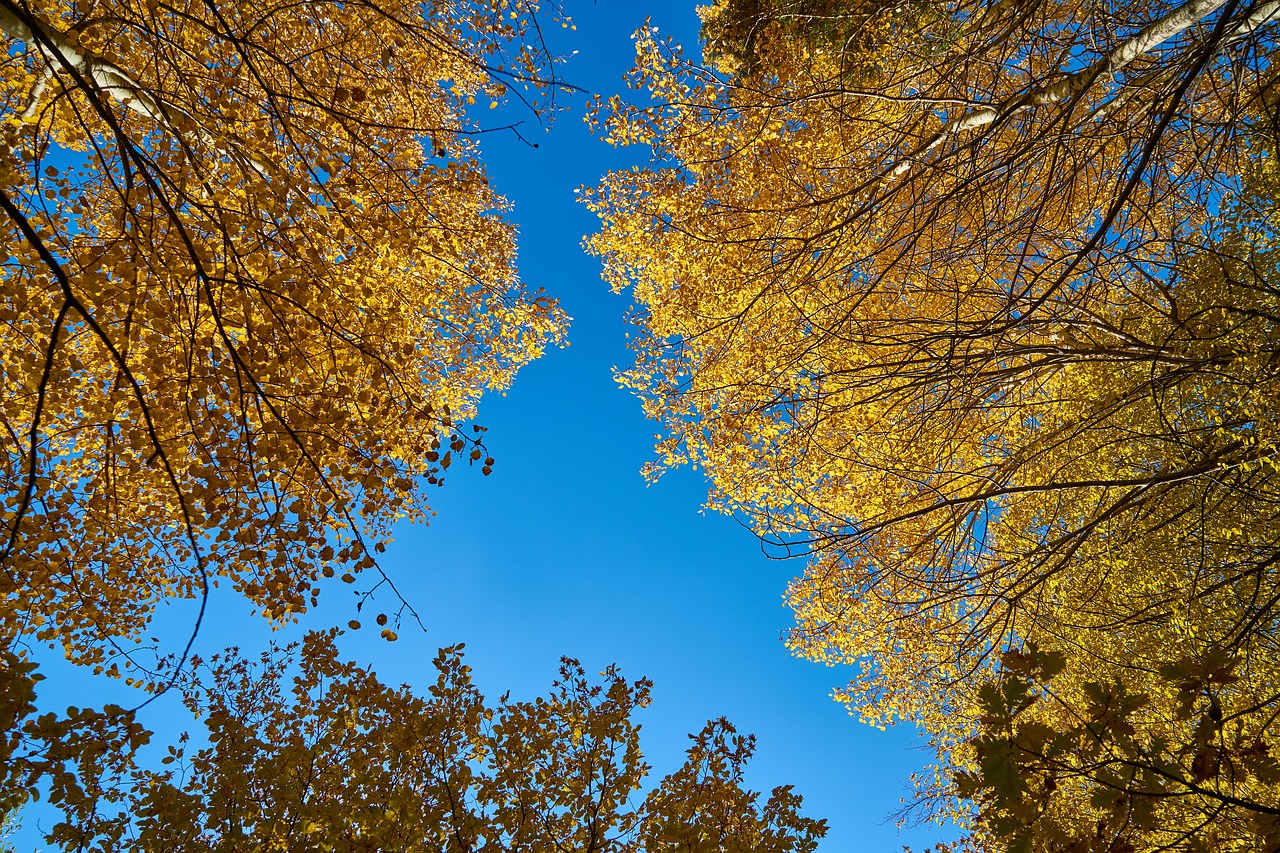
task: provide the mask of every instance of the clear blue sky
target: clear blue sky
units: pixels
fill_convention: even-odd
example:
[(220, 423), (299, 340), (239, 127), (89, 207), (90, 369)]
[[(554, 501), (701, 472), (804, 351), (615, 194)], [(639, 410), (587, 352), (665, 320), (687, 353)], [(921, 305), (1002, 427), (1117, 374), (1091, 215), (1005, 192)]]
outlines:
[[(550, 352), (523, 372), (507, 395), (482, 402), (478, 422), (488, 427), (487, 444), (497, 463), (491, 477), (456, 468), (433, 495), (437, 516), (429, 527), (402, 527), (382, 562), (422, 615), (428, 634), (403, 629), (399, 643), (385, 644), (369, 629), (343, 638), (343, 649), (389, 682), (424, 685), (433, 679), (428, 665), (436, 647), (464, 641), (477, 682), (486, 695), (528, 698), (547, 691), (561, 655), (577, 657), (592, 671), (616, 661), (627, 677), (649, 676), (655, 683), (653, 707), (642, 713), (645, 752), (656, 778), (680, 765), (689, 733), (722, 714), (759, 739), (748, 781), (759, 791), (790, 782), (804, 796), (806, 813), (830, 821), (824, 851), (892, 851), (954, 837), (954, 830), (898, 831), (889, 817), (908, 790), (907, 776), (929, 758), (907, 726), (884, 732), (861, 725), (828, 695), (854, 673), (792, 659), (779, 640), (791, 621), (780, 597), (803, 564), (768, 560), (749, 531), (730, 518), (699, 511), (707, 488), (700, 475), (683, 469), (647, 487), (638, 472), (651, 455), (654, 427), (642, 418), (638, 401), (614, 383), (611, 370), (632, 360), (624, 345), (626, 296), (612, 295), (600, 280), (598, 262), (582, 253), (579, 240), (595, 228), (595, 220), (575, 199), (574, 188), (595, 182), (605, 170), (643, 163), (643, 149), (618, 152), (588, 135), (578, 97), (549, 133), (530, 130), (536, 151), (507, 133), (486, 135), (482, 144), (492, 181), (512, 202), (520, 230), (520, 268), (525, 281), (558, 297), (573, 320), (569, 348)], [(591, 92), (617, 92), (632, 58), (631, 34), (649, 16), (658, 28), (696, 51), (697, 20), (693, 2), (632, 3), (568, 3), (577, 31), (549, 33), (556, 51), (579, 51), (562, 71), (567, 80)], [(234, 598), (216, 595), (198, 646), (206, 654), (232, 642), (257, 650), (268, 635)], [(119, 685), (88, 684), (84, 673), (54, 666), (41, 695), (49, 704), (132, 699)], [(302, 628), (343, 623), (354, 615), (348, 586), (334, 585)], [(164, 736), (199, 725), (184, 718), (175, 696), (147, 708), (146, 722)], [(32, 811), (18, 849), (36, 850), (35, 823), (49, 818)], [(177, 607), (171, 619), (181, 625), (187, 612)], [(281, 641), (302, 635), (293, 629), (279, 633)], [(501, 120), (529, 118), (512, 111)]]

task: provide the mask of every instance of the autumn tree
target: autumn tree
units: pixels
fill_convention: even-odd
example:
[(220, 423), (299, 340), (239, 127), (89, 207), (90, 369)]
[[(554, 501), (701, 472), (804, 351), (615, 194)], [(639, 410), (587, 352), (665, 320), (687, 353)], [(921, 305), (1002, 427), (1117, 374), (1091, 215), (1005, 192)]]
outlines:
[(424, 697), (383, 684), (367, 670), (339, 660), (332, 631), (309, 634), (303, 645), (267, 651), (256, 664), (233, 651), (196, 664), (196, 676), (185, 679), (186, 703), (206, 721), (207, 746), (173, 745), (161, 771), (139, 769), (129, 748), (106, 751), (120, 766), (93, 766), (82, 751), (73, 753), (82, 764), (68, 773), (51, 714), (37, 721), (26, 705), (4, 771), (34, 793), (42, 776), (52, 776), (51, 796), (67, 818), (50, 829), (48, 839), (68, 850), (195, 851), (390, 851), (397, 850), (518, 851), (575, 850), (812, 853), (826, 826), (799, 813), (801, 800), (788, 786), (775, 789), (765, 802), (743, 786), (743, 771), (755, 744), (723, 720), (712, 721), (692, 739), (686, 762), (643, 797), (637, 795), (647, 775), (633, 713), (649, 704), (649, 682), (629, 682), (611, 668), (592, 680), (575, 661), (565, 659), (550, 695), (535, 700), (486, 702), (473, 684), (460, 647), (441, 650), (435, 660), (435, 681)]
[[(1075, 578), (1114, 574), (1091, 601), (1064, 593), (1075, 634), (1043, 632), (1044, 640), (1065, 651), (1044, 651), (1025, 644), (1004, 651), (995, 675), (977, 693), (979, 733), (965, 743), (955, 764), (959, 792), (977, 805), (980, 831), (993, 849), (1079, 850), (1272, 850), (1280, 847), (1280, 774), (1276, 771), (1277, 666), (1273, 521), (1274, 467), (1263, 463), (1220, 478), (1213, 492), (1192, 494), (1206, 505), (1185, 507), (1186, 497), (1171, 489), (1166, 499), (1187, 517), (1165, 522), (1165, 530), (1121, 526), (1108, 545), (1130, 549), (1114, 555), (1086, 545), (1068, 563)], [(1218, 352), (1241, 351), (1250, 324), (1242, 316), (1274, 318), (1279, 305), (1274, 164), (1268, 156), (1264, 178), (1245, 181), (1255, 217), (1228, 216), (1214, 250), (1190, 261), (1178, 279), (1187, 294), (1207, 297), (1213, 309), (1204, 312)], [(1227, 413), (1249, 398), (1238, 393), (1241, 382), (1198, 382), (1199, 404)]]
[(514, 233), (478, 159), (467, 105), (515, 94), (538, 113), (554, 107), (554, 61), (533, 33), (559, 14), (527, 3), (267, 2), (4, 2), (0, 14), (8, 45), (0, 70), (4, 118), (0, 154), (0, 219), (7, 256), (0, 278), (0, 442), (2, 628), (6, 644), (20, 636), (61, 646), (72, 659), (115, 673), (163, 599), (203, 597), (213, 583), (229, 583), (272, 620), (288, 620), (315, 603), (322, 578), (370, 570), (394, 520), (428, 515), (425, 488), (441, 481), (452, 462), (490, 463), (478, 434), (461, 428), (482, 391), (506, 387), (516, 371), (563, 335), (564, 317), (551, 299), (525, 290), (514, 272)]
[[(1038, 703), (1036, 714), (1088, 706), (1087, 685), (1119, 684), (1148, 703), (1133, 719), (1194, 759), (1190, 728), (1177, 724), (1178, 690), (1158, 674), (1178, 659), (1218, 649), (1243, 661), (1229, 689), (1246, 738), (1267, 737), (1277, 702), (1277, 444), (1280, 294), (1276, 263), (1275, 3), (887, 3), (728, 0), (703, 9), (706, 64), (694, 64), (650, 28), (638, 32), (635, 83), (651, 104), (601, 103), (598, 126), (610, 142), (652, 146), (652, 169), (608, 176), (588, 199), (604, 226), (590, 242), (614, 288), (634, 293), (637, 365), (621, 376), (665, 430), (653, 473), (685, 462), (704, 468), (712, 481), (711, 505), (743, 516), (783, 553), (809, 552), (812, 562), (788, 594), (798, 618), (792, 648), (816, 660), (861, 662), (863, 674), (838, 695), (872, 722), (914, 719), (934, 737), (942, 773), (921, 776), (922, 793), (938, 812), (969, 821), (972, 802), (957, 786), (958, 772), (977, 772), (974, 734), (984, 713), (978, 685), (1000, 672), (1001, 655), (1029, 640), (1070, 653), (1056, 683), (1064, 703)], [(1192, 828), (1230, 824), (1210, 807), (1199, 822), (1167, 824), (1182, 840), (1142, 836), (1124, 843), (1192, 847)], [(1274, 780), (1256, 782), (1249, 801), (1275, 807)], [(1091, 813), (1087, 797), (1065, 800), (1081, 822)], [(1074, 725), (1061, 715), (1040, 722), (1062, 732)]]

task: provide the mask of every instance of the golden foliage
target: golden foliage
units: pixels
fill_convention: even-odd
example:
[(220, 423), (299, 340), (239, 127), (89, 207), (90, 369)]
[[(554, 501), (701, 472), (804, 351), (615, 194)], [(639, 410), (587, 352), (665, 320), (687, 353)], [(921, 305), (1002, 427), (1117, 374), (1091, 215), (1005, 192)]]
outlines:
[[(1062, 709), (1087, 707), (1086, 686), (1117, 681), (1148, 703), (1135, 719), (1169, 740), (1190, 736), (1174, 721), (1178, 689), (1157, 676), (1161, 666), (1219, 648), (1244, 657), (1231, 691), (1243, 738), (1262, 737), (1276, 708), (1280, 425), (1280, 280), (1276, 251), (1274, 4), (1256, 3), (883, 3), (730, 2), (702, 10), (710, 70), (690, 62), (649, 28), (639, 31), (633, 83), (653, 104), (599, 103), (596, 124), (609, 142), (652, 146), (651, 170), (610, 174), (588, 199), (603, 228), (590, 242), (612, 286), (635, 295), (637, 366), (621, 375), (665, 431), (652, 474), (683, 462), (704, 468), (713, 482), (710, 505), (741, 515), (785, 552), (810, 551), (813, 561), (788, 594), (799, 621), (790, 645), (814, 660), (861, 663), (861, 675), (838, 695), (872, 723), (915, 720), (935, 738), (942, 775), (921, 777), (922, 795), (943, 813), (968, 821), (969, 804), (956, 801), (955, 773), (974, 768), (982, 676), (1000, 669), (1000, 654), (1028, 640), (1069, 651), (1054, 727), (1068, 728)], [(1215, 821), (1211, 798), (1163, 827), (1178, 837), (1143, 835), (1139, 849), (1190, 843), (1193, 812)], [(1064, 799), (1063, 812), (1088, 828), (1101, 812), (1084, 796)], [(1250, 781), (1249, 802), (1280, 804), (1280, 787)], [(1248, 849), (1255, 836), (1224, 834), (1218, 849)], [(1246, 781), (1215, 775), (1222, 790)]]
[[(233, 651), (198, 666), (185, 694), (190, 709), (206, 719), (207, 747), (172, 746), (160, 772), (129, 767), (103, 783), (98, 797), (52, 794), (68, 818), (50, 830), (49, 839), (68, 849), (157, 851), (380, 851), (403, 850), (510, 851), (596, 850), (605, 853), (651, 851), (812, 853), (826, 825), (799, 815), (800, 798), (787, 787), (775, 789), (765, 803), (741, 785), (755, 743), (723, 720), (712, 721), (693, 739), (686, 762), (637, 803), (631, 801), (647, 775), (633, 713), (649, 704), (649, 681), (629, 682), (610, 667), (597, 682), (567, 658), (548, 697), (488, 704), (473, 685), (459, 647), (441, 650), (435, 660), (436, 679), (426, 698), (381, 684), (371, 672), (338, 659), (331, 632), (309, 634), (303, 646), (267, 652), (256, 666)], [(58, 765), (38, 752), (52, 745), (29, 736), (40, 762), (6, 764), (26, 784)]]
[(9, 39), (0, 70), (0, 219), (8, 259), (0, 276), (0, 422), (3, 537), (0, 541), (0, 619), (7, 641), (19, 634), (61, 644), (71, 658), (119, 672), (106, 649), (118, 639), (137, 640), (161, 600), (201, 596), (222, 579), (273, 620), (289, 620), (315, 602), (321, 577), (370, 569), (393, 521), (429, 513), (423, 489), (464, 454), (474, 463), (486, 456), (479, 438), (460, 429), (482, 391), (506, 387), (515, 371), (563, 335), (564, 317), (552, 300), (524, 291), (514, 271), (514, 232), (477, 159), (466, 105), (514, 89), (545, 109), (554, 90), (553, 60), (530, 34), (539, 9), (526, 3), (134, 2), (4, 2), (0, 22)]

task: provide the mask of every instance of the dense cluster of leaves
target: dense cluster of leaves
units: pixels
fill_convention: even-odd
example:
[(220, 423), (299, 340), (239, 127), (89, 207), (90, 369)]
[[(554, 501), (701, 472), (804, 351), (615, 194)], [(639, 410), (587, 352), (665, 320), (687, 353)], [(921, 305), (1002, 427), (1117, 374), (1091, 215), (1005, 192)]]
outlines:
[[(1123, 681), (1057, 685), (1054, 678), (1066, 667), (1066, 656), (1029, 646), (1003, 654), (1001, 678), (984, 683), (979, 690), (980, 732), (971, 742), (976, 768), (956, 770), (958, 793), (982, 805), (977, 818), (996, 849), (1015, 851), (1048, 850), (1085, 853), (1130, 853), (1141, 848), (1280, 851), (1280, 803), (1274, 793), (1280, 778), (1275, 732), (1258, 725), (1236, 689), (1241, 658), (1216, 647), (1163, 665), (1146, 684), (1151, 692), (1136, 692)], [(1160, 707), (1155, 715), (1144, 709), (1154, 704)]]
[[(1172, 755), (1200, 755), (1192, 727), (1168, 725), (1180, 702), (1157, 675), (1180, 657), (1204, 658), (1214, 648), (1240, 659), (1239, 679), (1221, 687), (1242, 739), (1265, 739), (1280, 703), (1280, 574), (1280, 240), (1275, 2), (886, 3), (724, 0), (703, 10), (706, 66), (692, 62), (650, 28), (638, 32), (634, 83), (653, 104), (599, 103), (597, 125), (610, 142), (651, 146), (651, 170), (609, 175), (587, 200), (604, 224), (590, 243), (614, 288), (634, 294), (637, 365), (620, 376), (665, 430), (652, 473), (687, 462), (707, 470), (713, 507), (740, 514), (784, 553), (809, 552), (811, 565), (788, 593), (799, 622), (790, 644), (802, 656), (863, 666), (839, 697), (875, 724), (912, 719), (932, 734), (941, 771), (919, 779), (930, 813), (971, 821), (975, 788), (956, 785), (957, 773), (976, 765), (972, 738), (987, 710), (978, 685), (1000, 672), (1000, 653), (1028, 641), (1069, 652), (1055, 688), (1071, 708), (1090, 708), (1086, 685), (1109, 684), (1148, 698), (1129, 723), (1168, 742)], [(1161, 826), (1127, 824), (1125, 843), (1144, 849), (1255, 849), (1227, 812), (1199, 801), (1159, 812)], [(1055, 795), (1076, 827), (1111, 827), (1109, 806), (1066, 784)], [(1277, 807), (1280, 785), (1253, 776), (1248, 800)], [(1033, 832), (1036, 849), (1055, 849), (1054, 830)], [(999, 826), (976, 823), (978, 844)], [(1070, 732), (1067, 716), (1043, 724)]]

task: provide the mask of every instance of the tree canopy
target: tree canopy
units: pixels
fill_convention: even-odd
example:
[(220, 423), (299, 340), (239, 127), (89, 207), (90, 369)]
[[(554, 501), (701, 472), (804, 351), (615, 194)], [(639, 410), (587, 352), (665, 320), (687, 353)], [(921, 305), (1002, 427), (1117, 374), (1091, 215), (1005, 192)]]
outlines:
[[(652, 103), (600, 102), (596, 123), (610, 142), (651, 146), (650, 170), (610, 174), (588, 199), (603, 225), (589, 245), (604, 261), (606, 279), (635, 296), (636, 366), (620, 376), (664, 429), (652, 475), (685, 462), (707, 470), (713, 506), (743, 516), (782, 553), (810, 553), (810, 566), (788, 593), (798, 621), (789, 643), (804, 657), (861, 663), (861, 675), (837, 694), (872, 723), (913, 720), (931, 732), (940, 764), (918, 780), (926, 810), (972, 824), (978, 844), (1013, 849), (1196, 849), (1260, 849), (1274, 831), (1250, 822), (1280, 805), (1275, 780), (1205, 756), (1271, 748), (1277, 657), (1277, 324), (1275, 26), (1274, 3), (985, 3), (729, 2), (703, 8), (705, 65), (692, 62), (650, 28), (639, 32), (633, 83)], [(1196, 787), (1148, 797), (1158, 817), (1137, 819), (1133, 799), (1092, 798), (1080, 771), (1052, 795), (1082, 839), (995, 819), (1036, 765), (1029, 757), (994, 763), (983, 682), (1019, 683), (1003, 663), (1030, 641), (1064, 656), (1051, 701), (1017, 713), (1050, 731), (1073, 731), (1114, 685), (1140, 698), (1125, 723), (1161, 742), (1144, 766), (1184, 762), (1175, 775)], [(1217, 655), (1239, 663), (1229, 682), (1166, 675)], [(1209, 684), (1222, 721), (1201, 716)]]
[[(720, 0), (703, 9), (701, 64), (647, 26), (636, 33), (635, 97), (594, 101), (588, 117), (610, 144), (648, 146), (651, 168), (612, 173), (585, 197), (603, 224), (589, 243), (613, 288), (633, 295), (636, 364), (619, 375), (663, 431), (649, 476), (688, 463), (708, 473), (711, 506), (741, 516), (780, 554), (810, 557), (787, 596), (798, 622), (787, 642), (799, 656), (861, 667), (837, 696), (870, 723), (916, 722), (936, 749), (933, 766), (917, 778), (916, 815), (962, 823), (970, 849), (1028, 851), (1280, 850), (1280, 574), (1280, 103), (1275, 62), (1280, 0), (981, 0)], [(471, 107), (515, 98), (542, 122), (566, 88), (541, 27), (568, 23), (557, 6), (515, 2), (0, 0), (8, 50), (0, 64), (0, 221), (7, 249), (0, 289), (0, 816), (41, 795), (64, 811), (49, 840), (75, 850), (562, 850), (812, 851), (825, 830), (784, 786), (763, 803), (742, 781), (754, 743), (720, 719), (695, 736), (686, 764), (639, 797), (646, 774), (631, 713), (649, 703), (649, 685), (607, 670), (598, 683), (567, 658), (548, 698), (485, 703), (455, 647), (441, 650), (427, 695), (390, 687), (338, 655), (332, 630), (250, 660), (234, 649), (203, 662), (190, 654), (212, 586), (227, 584), (277, 627), (315, 606), (329, 577), (400, 595), (377, 561), (394, 522), (428, 517), (428, 494), (456, 463), (492, 470), (475, 404), (565, 335), (567, 318), (552, 297), (526, 289), (515, 271), (515, 231), (480, 159)], [(33, 643), (156, 695), (174, 689), (209, 730), (204, 742), (174, 744), (160, 768), (137, 759), (151, 734), (123, 707), (38, 711)], [(188, 642), (167, 657), (139, 651), (160, 604), (178, 598), (200, 602)], [(390, 640), (408, 603), (373, 619)]]
[[(205, 722), (207, 746), (171, 745), (162, 770), (146, 769), (133, 762), (143, 736), (136, 726), (109, 726), (122, 715), (83, 713), (80, 720), (33, 719), (30, 703), (17, 703), (23, 736), (5, 754), (3, 789), (37, 791), (41, 777), (52, 777), (51, 796), (68, 818), (51, 829), (48, 837), (68, 850), (199, 851), (507, 851), (595, 850), (610, 853), (672, 850), (813, 853), (826, 824), (799, 815), (800, 798), (787, 785), (774, 790), (765, 802), (742, 784), (755, 741), (719, 719), (694, 736), (684, 764), (635, 801), (649, 768), (643, 760), (634, 712), (650, 704), (647, 680), (629, 682), (611, 668), (593, 681), (576, 661), (565, 659), (550, 695), (532, 701), (487, 703), (473, 684), (460, 647), (442, 649), (434, 660), (435, 680), (425, 697), (381, 683), (370, 671), (339, 659), (333, 631), (310, 633), (303, 644), (268, 651), (255, 663), (234, 650), (197, 663), (185, 682), (185, 702)], [(87, 721), (104, 749), (98, 754), (75, 748)]]

